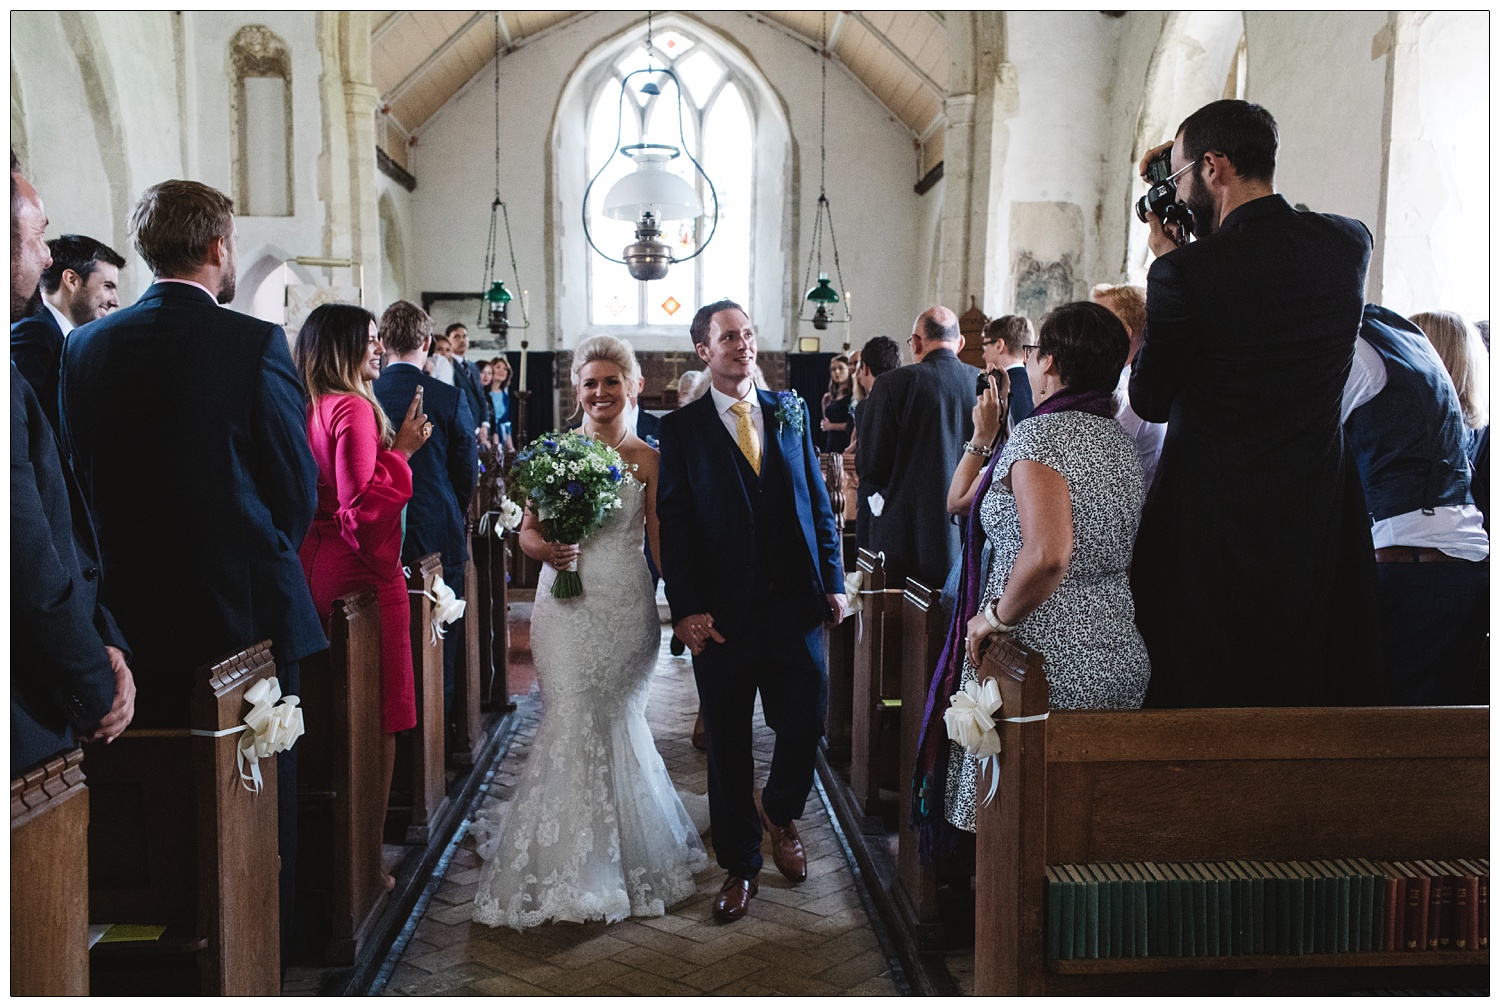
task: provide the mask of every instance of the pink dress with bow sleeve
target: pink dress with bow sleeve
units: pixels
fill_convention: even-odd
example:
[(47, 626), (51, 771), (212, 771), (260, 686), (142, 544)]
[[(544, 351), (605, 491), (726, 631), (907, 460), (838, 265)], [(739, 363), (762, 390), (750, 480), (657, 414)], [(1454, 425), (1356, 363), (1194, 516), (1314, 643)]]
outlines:
[(407, 729), (416, 725), (415, 690), (409, 629), (410, 607), (400, 558), (402, 510), (412, 494), (412, 477), (406, 458), (399, 452), (381, 447), (373, 406), (369, 401), (353, 393), (321, 395), (309, 409), (308, 440), (319, 470), (317, 512), (299, 553), (313, 598), (326, 630), (334, 599), (364, 587), (375, 589), (379, 603), (381, 627), (381, 722), (386, 734)]

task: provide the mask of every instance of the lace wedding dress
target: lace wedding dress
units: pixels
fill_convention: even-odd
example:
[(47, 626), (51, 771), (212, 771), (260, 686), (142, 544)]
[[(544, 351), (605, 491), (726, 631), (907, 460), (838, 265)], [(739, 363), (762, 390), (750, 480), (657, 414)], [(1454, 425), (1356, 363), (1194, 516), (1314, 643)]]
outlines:
[(583, 544), (578, 569), (585, 591), (578, 599), (554, 599), (549, 592), (557, 572), (544, 565), (537, 591), (531, 626), (532, 652), (546, 707), (506, 818), (500, 823), (498, 803), (472, 823), (485, 862), (475, 898), (474, 920), (522, 929), (550, 921), (622, 920), (628, 916), (662, 916), (667, 907), (696, 893), (693, 873), (708, 866), (704, 848), (655, 747), (644, 713), (660, 639), (660, 622), (643, 552), (644, 492), (642, 484), (628, 477), (622, 488), (622, 507)]

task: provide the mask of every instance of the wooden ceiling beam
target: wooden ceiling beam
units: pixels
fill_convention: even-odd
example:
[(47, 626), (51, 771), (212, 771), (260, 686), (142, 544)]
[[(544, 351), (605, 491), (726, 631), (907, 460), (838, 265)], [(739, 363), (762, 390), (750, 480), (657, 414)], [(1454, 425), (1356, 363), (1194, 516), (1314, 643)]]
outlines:
[(432, 69), (441, 62), (470, 31), (485, 20), (493, 16), (493, 12), (478, 12), (473, 15), (456, 31), (441, 44), (416, 68), (391, 90), (384, 95), (382, 100), (389, 105), (393, 105)]
[(496, 12), (496, 22), (499, 30), (504, 51), (508, 53), (514, 49), (514, 45), (511, 33), (507, 24), (506, 24), (503, 12)]
[(393, 11), (383, 22), (372, 31), (371, 42), (372, 47), (383, 41), (397, 26), (411, 15), (411, 11), (407, 10)]
[(827, 39), (827, 48), (830, 53), (835, 49), (842, 30), (846, 22), (848, 12), (841, 10), (835, 19)]

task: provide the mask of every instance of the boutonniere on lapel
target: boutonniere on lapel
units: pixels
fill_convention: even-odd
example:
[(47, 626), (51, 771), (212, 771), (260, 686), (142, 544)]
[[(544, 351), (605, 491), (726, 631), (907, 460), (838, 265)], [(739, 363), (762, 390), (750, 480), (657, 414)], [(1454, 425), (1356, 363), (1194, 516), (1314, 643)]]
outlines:
[(803, 434), (805, 427), (806, 409), (801, 396), (794, 391), (782, 391), (776, 393), (777, 405), (774, 415), (780, 428), (789, 428), (799, 437)]

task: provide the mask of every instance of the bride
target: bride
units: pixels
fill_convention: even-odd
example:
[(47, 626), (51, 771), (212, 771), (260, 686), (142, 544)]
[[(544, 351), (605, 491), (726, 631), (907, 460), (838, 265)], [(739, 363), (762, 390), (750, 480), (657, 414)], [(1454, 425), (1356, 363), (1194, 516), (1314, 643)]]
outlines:
[[(524, 929), (549, 921), (621, 920), (628, 916), (662, 916), (671, 905), (696, 893), (693, 873), (708, 865), (702, 843), (665, 770), (644, 715), (661, 634), (652, 582), (642, 550), (643, 525), (653, 558), (659, 555), (655, 503), (659, 454), (629, 430), (627, 391), (635, 387), (640, 370), (630, 344), (606, 335), (587, 339), (575, 352), (571, 376), (585, 413), (583, 432), (616, 448), (633, 474), (622, 482), (622, 506), (580, 546), (546, 542), (536, 517), (527, 513), (518, 538), (524, 553), (543, 563), (531, 624), (531, 644), (545, 710), (504, 823), (498, 822), (499, 803), (472, 824), (485, 862), (475, 898), (475, 921)], [(550, 590), (557, 571), (576, 559), (585, 591), (579, 598), (555, 599)]]

